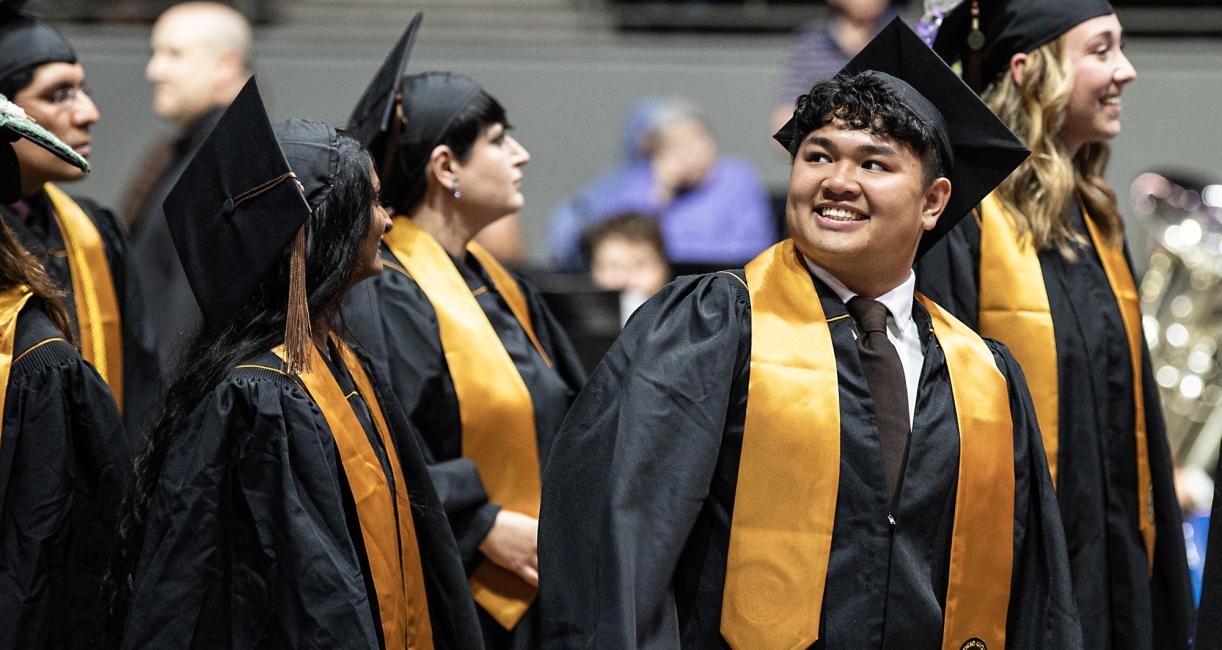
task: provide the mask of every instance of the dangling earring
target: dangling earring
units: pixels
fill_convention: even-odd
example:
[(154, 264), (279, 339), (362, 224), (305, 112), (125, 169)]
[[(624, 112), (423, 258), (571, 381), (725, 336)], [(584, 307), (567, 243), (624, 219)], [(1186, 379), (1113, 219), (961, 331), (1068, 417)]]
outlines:
[(450, 184), (450, 188), (452, 191), (455, 199), (461, 199), (461, 192), (459, 188), (459, 182), (457, 179), (453, 179)]

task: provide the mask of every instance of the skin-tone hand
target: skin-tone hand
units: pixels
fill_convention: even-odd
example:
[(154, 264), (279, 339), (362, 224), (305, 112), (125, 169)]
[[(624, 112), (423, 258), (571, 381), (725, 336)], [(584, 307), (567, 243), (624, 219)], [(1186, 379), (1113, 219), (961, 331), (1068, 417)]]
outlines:
[(537, 546), (538, 520), (526, 514), (502, 509), (498, 514), (491, 529), (479, 546), (479, 550), (490, 560), (499, 566), (514, 573), (533, 586), (538, 587), (538, 565)]
[(716, 161), (716, 145), (702, 123), (694, 119), (687, 119), (670, 125), (658, 134), (650, 157), (655, 176), (654, 198), (663, 206), (681, 192), (696, 187), (705, 181)]
[(688, 165), (683, 150), (679, 147), (666, 147), (657, 152), (651, 160), (655, 178), (654, 192), (656, 201), (661, 204), (669, 203), (679, 191), (682, 186)]

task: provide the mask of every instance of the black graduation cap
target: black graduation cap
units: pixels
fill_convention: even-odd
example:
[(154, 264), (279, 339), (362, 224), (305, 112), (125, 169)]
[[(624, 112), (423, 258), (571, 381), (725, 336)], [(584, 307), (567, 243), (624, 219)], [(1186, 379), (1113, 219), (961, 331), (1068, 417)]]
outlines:
[[(304, 256), (304, 227), (313, 210), (323, 203), (330, 193), (338, 166), (337, 133), (323, 123), (295, 119), (272, 127), (269, 121), (253, 76), (216, 124), (166, 198), (163, 209), (187, 278), (207, 323), (214, 325), (226, 322), (245, 303), (292, 242), (295, 256)], [(294, 346), (308, 345), (308, 312), (303, 313), (305, 296), (304, 259), (294, 261), (290, 279), (287, 345), (290, 357), (294, 357)], [(304, 317), (305, 341), (295, 341), (292, 333)], [(288, 365), (293, 370), (295, 359), (289, 358)]]
[[(21, 108), (0, 94), (0, 143), (11, 143), (24, 138), (46, 149), (60, 158), (86, 172), (90, 171), (87, 161), (53, 134), (45, 130), (25, 114)], [(0, 203), (11, 203), (21, 198), (20, 171), (16, 154), (11, 146), (0, 144)]]
[(3, 0), (0, 4), (0, 80), (6, 79), (15, 72), (41, 64), (55, 62), (75, 63), (77, 59), (74, 49), (64, 36), (45, 21), (20, 13), (25, 0)]
[[(394, 148), (389, 151), (410, 161), (408, 168), (422, 159), (426, 159), (448, 130), (453, 120), (485, 91), (477, 82), (466, 75), (450, 72), (433, 71), (408, 76), (402, 79), (403, 119), (398, 124), (398, 132)], [(383, 195), (392, 201), (396, 199), (397, 189), (394, 182), (386, 182), (383, 186)], [(383, 179), (390, 179), (392, 170), (388, 165), (383, 165), (382, 172)], [(383, 160), (390, 161), (392, 156), (388, 154)]]
[[(978, 90), (995, 81), (1009, 66), (1010, 59), (1014, 54), (1029, 52), (1055, 39), (1073, 27), (1090, 19), (1115, 12), (1108, 0), (965, 0), (945, 15), (933, 45), (934, 50), (948, 63), (965, 62), (965, 76), (969, 76), (969, 58), (978, 57), (979, 73)], [(978, 12), (978, 18), (974, 29), (972, 11)]]
[[(401, 125), (403, 117), (401, 111), (396, 116), (396, 109), (401, 110), (402, 95), (401, 90), (405, 70), (422, 18), (422, 12), (417, 12), (367, 87), (349, 118), (349, 131), (361, 144), (371, 151), (381, 170), (388, 170), (390, 159), (395, 149), (398, 129)], [(381, 150), (374, 146), (382, 139)]]
[(405, 118), (404, 130), (400, 138), (400, 146), (413, 151), (432, 150), (448, 130), (453, 119), (484, 92), (480, 84), (468, 76), (458, 73), (439, 71), (432, 71), (409, 76), (404, 79), (403, 87)]
[[(919, 257), (941, 238), (1017, 167), (1025, 160), (1029, 153), (1025, 146), (970, 88), (899, 19), (895, 18), (856, 56), (840, 71), (839, 75), (869, 74), (877, 77), (904, 99), (909, 108), (933, 126), (952, 191), (948, 204), (934, 229), (924, 233), (917, 253)], [(792, 141), (804, 135), (792, 117), (773, 137), (789, 150)]]

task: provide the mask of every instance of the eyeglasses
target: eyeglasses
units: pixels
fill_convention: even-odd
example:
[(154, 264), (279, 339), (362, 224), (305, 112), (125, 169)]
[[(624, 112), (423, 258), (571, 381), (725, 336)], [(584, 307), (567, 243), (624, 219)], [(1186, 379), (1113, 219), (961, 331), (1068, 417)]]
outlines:
[(78, 99), (88, 95), (88, 87), (83, 84), (76, 86), (60, 86), (42, 97), (44, 101), (48, 101), (61, 109), (68, 109), (74, 107)]

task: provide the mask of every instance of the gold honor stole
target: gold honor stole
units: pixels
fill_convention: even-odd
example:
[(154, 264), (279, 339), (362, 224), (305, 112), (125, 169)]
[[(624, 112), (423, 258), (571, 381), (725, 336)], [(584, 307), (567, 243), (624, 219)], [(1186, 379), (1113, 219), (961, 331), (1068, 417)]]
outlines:
[[(463, 455), (474, 462), (492, 501), (508, 509), (538, 517), (541, 491), (541, 475), (537, 447), (533, 403), (528, 390), (509, 355), (472, 292), (444, 249), (436, 240), (407, 217), (396, 216), (393, 229), (382, 238), (408, 275), (420, 286), (437, 313), (442, 348), (455, 389), (460, 415)], [(485, 560), (471, 573), (470, 584), (475, 601), (507, 629), (513, 629), (533, 602), (537, 590), (513, 573)], [(481, 264), (548, 366), (551, 362), (534, 333), (524, 295), (509, 273), (487, 252), (472, 241), (467, 248)]]
[[(743, 442), (730, 537), (721, 624), (722, 635), (733, 648), (799, 649), (817, 641), (835, 519), (840, 465), (840, 418), (837, 367), (830, 329), (813, 283), (790, 239), (764, 252), (745, 267), (752, 308), (751, 359)], [(1013, 433), (1006, 380), (997, 368), (992, 354), (981, 338), (928, 299), (916, 295), (931, 315), (936, 338), (946, 354), (960, 437), (957, 492), (944, 617), (943, 648), (957, 650), (963, 647), (1004, 648), (1013, 558), (1014, 474)]]
[[(1029, 240), (1019, 241), (1013, 216), (991, 195), (982, 202), (979, 303), (980, 334), (1006, 343), (1021, 366), (1030, 388), (1054, 485), (1056, 480), (1059, 442), (1059, 390), (1056, 346), (1050, 309), (1038, 254)], [(1085, 223), (1121, 313), (1130, 354), (1135, 413), (1135, 437), (1138, 489), (1139, 527), (1146, 553), (1148, 573), (1152, 574), (1155, 539), (1152, 487), (1149, 461), (1143, 386), (1141, 315), (1137, 290), (1121, 246), (1107, 243), (1082, 205)]]
[[(389, 650), (434, 648), (420, 554), (408, 492), (391, 435), (370, 380), (356, 356), (341, 340), (333, 338), (341, 357), (338, 361), (348, 370), (359, 394), (366, 404), (388, 459), (395, 485), (389, 484), (381, 464), (350, 404), (316, 348), (310, 344), (310, 370), (296, 375), (322, 413), (333, 436), (356, 508), (367, 561), (373, 578), (385, 647)], [(283, 360), (286, 352), (282, 344), (272, 351)]]
[(116, 293), (103, 242), (98, 230), (80, 206), (54, 184), (44, 184), (44, 190), (50, 200), (65, 244), (73, 291), (73, 298), (81, 353), (97, 370), (110, 389), (121, 411), (123, 407), (123, 363), (121, 319)]

